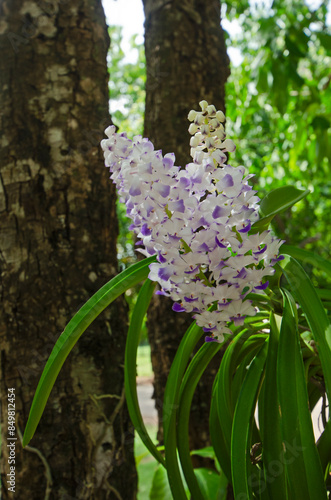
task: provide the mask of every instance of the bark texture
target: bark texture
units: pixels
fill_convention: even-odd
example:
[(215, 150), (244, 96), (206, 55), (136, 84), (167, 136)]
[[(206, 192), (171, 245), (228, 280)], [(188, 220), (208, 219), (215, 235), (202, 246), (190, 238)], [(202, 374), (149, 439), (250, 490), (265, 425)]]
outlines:
[(1, 118), (0, 205), (1, 321), (0, 325), (1, 371), (2, 486), (3, 498), (60, 499), (136, 499), (136, 475), (133, 456), (133, 435), (125, 404), (123, 388), (123, 366), (127, 311), (123, 301), (119, 300), (91, 325), (75, 347), (61, 370), (36, 433), (29, 446), (23, 450), (19, 438), (16, 443), (15, 470), (15, 495), (8, 491), (7, 404), (7, 388), (14, 388), (16, 396), (16, 438), (24, 430), (33, 396), (44, 365), (57, 339), (68, 321), (81, 305), (117, 272), (115, 195), (99, 146), (105, 127), (111, 123), (108, 108), (108, 78), (106, 62), (109, 41), (101, 0), (56, 0), (51, 2), (28, 0), (1, 0), (0, 5), (0, 100)]
[[(145, 17), (145, 43), (147, 70), (145, 127), (144, 135), (151, 139), (157, 149), (162, 149), (164, 154), (168, 152), (175, 152), (177, 165), (185, 166), (191, 160), (189, 153), (188, 112), (192, 109), (200, 109), (198, 104), (203, 98), (215, 105), (217, 109), (225, 110), (225, 82), (229, 74), (229, 63), (222, 30), (220, 24), (220, 0), (205, 1), (201, 0), (144, 0)], [(152, 354), (152, 362), (155, 375), (155, 397), (159, 415), (160, 425), (158, 437), (162, 441), (162, 404), (165, 385), (172, 361), (183, 333), (191, 321), (191, 317), (182, 313), (175, 313), (171, 310), (172, 302), (164, 297), (156, 296), (149, 314), (149, 331)], [(191, 421), (191, 443), (192, 449), (202, 448), (209, 443), (208, 427), (208, 414), (213, 379), (219, 362), (219, 356), (212, 365), (199, 385), (192, 408)]]

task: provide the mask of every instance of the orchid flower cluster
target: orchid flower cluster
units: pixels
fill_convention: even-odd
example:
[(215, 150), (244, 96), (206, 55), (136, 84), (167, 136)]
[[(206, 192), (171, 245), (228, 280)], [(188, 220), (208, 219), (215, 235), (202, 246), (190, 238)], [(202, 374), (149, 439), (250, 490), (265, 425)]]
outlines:
[(273, 237), (268, 230), (258, 234), (250, 234), (252, 224), (258, 220), (259, 198), (248, 182), (252, 175), (245, 176), (245, 167), (233, 167), (227, 164), (227, 154), (236, 151), (232, 140), (226, 138), (224, 127), (225, 117), (223, 113), (205, 101), (200, 101), (201, 111), (190, 111), (188, 118), (191, 123), (189, 129), (192, 162), (182, 169), (175, 165), (175, 156), (172, 152), (163, 156), (161, 151), (155, 151), (152, 143), (146, 138), (135, 136), (131, 141), (125, 133), (117, 134), (114, 126), (108, 127), (105, 132), (108, 138), (101, 143), (105, 158), (105, 165), (110, 168), (111, 178), (117, 187), (121, 202), (126, 203), (127, 215), (134, 221), (130, 227), (140, 237), (141, 251), (145, 256), (156, 255), (157, 262), (150, 264), (149, 278), (159, 283), (161, 289), (158, 293), (171, 297), (174, 302), (172, 310), (192, 312), (197, 323), (207, 334), (206, 341), (222, 342), (225, 334), (231, 334), (230, 322), (241, 326), (246, 316), (256, 315), (256, 309), (246, 297), (249, 292), (263, 293), (269, 284), (265, 277), (274, 274), (273, 265), (281, 258), (278, 254), (281, 241)]

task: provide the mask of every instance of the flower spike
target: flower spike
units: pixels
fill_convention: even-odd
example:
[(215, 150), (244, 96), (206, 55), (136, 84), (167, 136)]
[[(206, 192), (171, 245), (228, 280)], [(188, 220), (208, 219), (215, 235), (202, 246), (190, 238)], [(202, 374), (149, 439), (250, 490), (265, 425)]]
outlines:
[(227, 153), (233, 153), (236, 147), (232, 140), (226, 138), (224, 127), (225, 115), (203, 99), (200, 103), (201, 111), (191, 110), (188, 115), (192, 159), (183, 169), (175, 165), (175, 155), (171, 153), (163, 156), (161, 151), (155, 151), (153, 145), (148, 139), (137, 136), (129, 140), (125, 133), (117, 134), (114, 126), (108, 127), (105, 132), (108, 138), (101, 142), (106, 166), (111, 170), (111, 178), (116, 185), (122, 202), (126, 204), (128, 217), (133, 221), (132, 228), (137, 234), (143, 245), (140, 251), (147, 256), (156, 254), (157, 262), (150, 265), (149, 279), (159, 282), (163, 295), (173, 298), (175, 311), (193, 312), (197, 323), (207, 334), (206, 341), (222, 342), (225, 334), (230, 334), (229, 321), (240, 326), (246, 317), (256, 314), (256, 308), (245, 298), (250, 291), (255, 290), (263, 293), (269, 282), (263, 278), (274, 273), (273, 265), (281, 258), (277, 255), (282, 241), (273, 237), (269, 230), (259, 234), (250, 235), (251, 225), (258, 220), (259, 199), (248, 182), (251, 176), (245, 176), (245, 167), (233, 167), (227, 164)]

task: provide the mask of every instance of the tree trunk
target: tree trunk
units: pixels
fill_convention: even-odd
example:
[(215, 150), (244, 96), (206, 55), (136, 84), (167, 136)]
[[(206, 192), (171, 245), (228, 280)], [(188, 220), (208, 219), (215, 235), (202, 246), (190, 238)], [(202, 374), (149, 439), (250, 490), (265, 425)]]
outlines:
[[(144, 0), (145, 17), (145, 45), (147, 72), (145, 126), (144, 135), (151, 139), (157, 149), (162, 149), (164, 153), (175, 152), (177, 165), (185, 166), (191, 160), (189, 153), (188, 112), (192, 109), (199, 109), (198, 102), (204, 99), (218, 108), (224, 110), (224, 86), (229, 73), (229, 63), (222, 30), (220, 24), (220, 0), (205, 1), (201, 0), (156, 0)], [(172, 301), (161, 296), (156, 296), (149, 314), (149, 335), (151, 346), (153, 367), (155, 374), (155, 396), (160, 422), (158, 437), (162, 441), (162, 404), (165, 385), (172, 361), (184, 332), (192, 320), (190, 315), (171, 311)], [(208, 426), (208, 415), (212, 384), (219, 361), (218, 357), (200, 383), (192, 406), (191, 421), (191, 445), (193, 449), (201, 448), (209, 444)]]
[[(1, 390), (2, 470), (3, 498), (60, 499), (136, 499), (136, 476), (133, 453), (133, 433), (124, 400), (123, 367), (127, 312), (123, 300), (119, 300), (94, 322), (75, 347), (61, 370), (36, 433), (29, 446), (23, 450), (19, 438), (24, 429), (35, 390), (43, 368), (55, 342), (71, 317), (84, 302), (117, 272), (115, 195), (99, 146), (104, 128), (110, 124), (108, 109), (108, 77), (106, 61), (109, 39), (100, 0), (40, 1), (2, 0), (0, 4), (0, 48), (2, 153), (0, 163), (0, 211), (1, 315), (0, 333), (1, 349)], [(15, 395), (15, 441), (8, 441), (7, 393)], [(10, 479), (15, 479), (15, 496), (10, 489)], [(7, 447), (8, 442), (15, 443), (14, 448)], [(15, 451), (15, 462), (9, 463)]]

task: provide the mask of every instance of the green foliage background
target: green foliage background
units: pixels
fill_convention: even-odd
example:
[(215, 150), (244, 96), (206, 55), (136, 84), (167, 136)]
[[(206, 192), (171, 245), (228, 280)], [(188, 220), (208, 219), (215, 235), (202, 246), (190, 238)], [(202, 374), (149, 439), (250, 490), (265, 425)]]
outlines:
[[(281, 0), (256, 4), (246, 1), (239, 0), (223, 3), (222, 17), (240, 24), (241, 34), (231, 37), (226, 33), (227, 47), (238, 47), (244, 60), (238, 67), (231, 66), (231, 75), (227, 83), (226, 111), (228, 136), (236, 142), (237, 148), (231, 159), (234, 165), (242, 164), (257, 176), (252, 180), (261, 198), (271, 189), (288, 184), (310, 190), (311, 194), (293, 208), (291, 212), (275, 218), (274, 229), (278, 236), (293, 244), (315, 251), (328, 259), (331, 240), (329, 224), (331, 181), (330, 170), (331, 148), (330, 142), (331, 128), (331, 38), (330, 27), (327, 23), (328, 2), (324, 1), (316, 8), (297, 0)], [(121, 28), (111, 26), (110, 31), (112, 42), (109, 58), (111, 111), (115, 124), (132, 135), (142, 134), (144, 108), (146, 71), (143, 46), (138, 44), (134, 36), (131, 43), (137, 54), (136, 63), (126, 63), (121, 46)], [(119, 257), (125, 266), (134, 259), (133, 242), (123, 208), (119, 207), (121, 234), (119, 242)], [(315, 279), (323, 282), (325, 278), (322, 272), (315, 272)]]
[(273, 1), (271, 8), (263, 5), (258, 8), (250, 7), (248, 2), (229, 2), (227, 11), (229, 20), (236, 18), (242, 29), (242, 34), (233, 39), (228, 38), (228, 44), (239, 48), (244, 58), (241, 65), (232, 69), (231, 76), (227, 85), (227, 130), (238, 146), (235, 159), (245, 166), (255, 175), (256, 187), (262, 196), (271, 189), (287, 184), (310, 189), (312, 193), (289, 213), (277, 218), (275, 231), (290, 244), (298, 244), (317, 251), (327, 257), (330, 244), (329, 220), (331, 179), (330, 174), (331, 147), (330, 143), (331, 99), (331, 36), (327, 24), (327, 5), (324, 1), (317, 10), (310, 9), (303, 1), (287, 0)]

